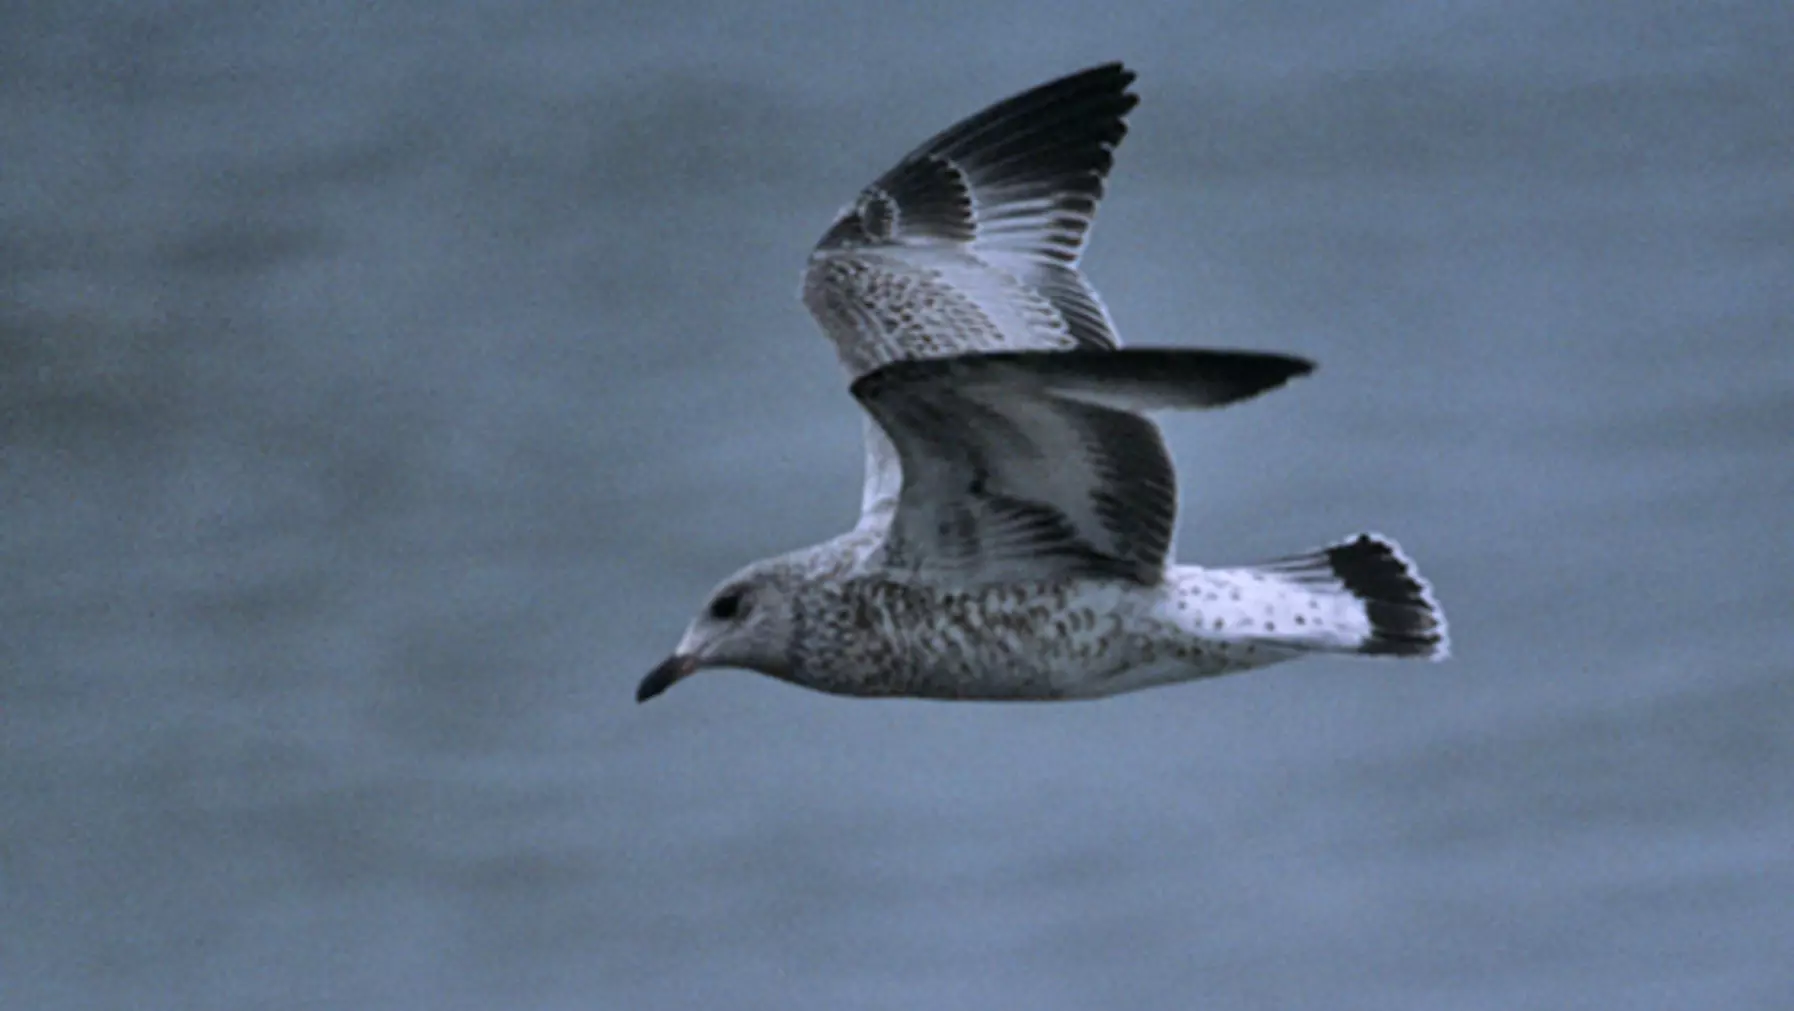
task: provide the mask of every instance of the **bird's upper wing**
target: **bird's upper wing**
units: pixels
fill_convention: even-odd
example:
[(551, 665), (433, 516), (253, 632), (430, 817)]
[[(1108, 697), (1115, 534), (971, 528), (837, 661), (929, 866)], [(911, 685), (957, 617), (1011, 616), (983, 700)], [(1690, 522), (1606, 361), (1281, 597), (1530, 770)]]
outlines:
[(901, 493), (878, 560), (885, 568), (976, 584), (1087, 575), (1155, 582), (1163, 572), (1177, 515), (1174, 470), (1156, 425), (1139, 413), (1156, 409), (1215, 407), (1250, 397), (1312, 370), (1311, 362), (1284, 355), (1237, 351), (1128, 349), (1102, 351), (1006, 352), (893, 362), (857, 379), (851, 390), (889, 439), (901, 463)]
[[(1128, 89), (1135, 75), (1116, 63), (1073, 74), (995, 104), (930, 139), (869, 186), (839, 217), (812, 253), (803, 284), (803, 298), (854, 379), (886, 363), (978, 351), (1117, 347), (1110, 316), (1077, 266), (1117, 145), (1126, 132), (1124, 118), (1138, 100)], [(900, 481), (894, 452), (870, 426), (862, 525), (887, 521)]]

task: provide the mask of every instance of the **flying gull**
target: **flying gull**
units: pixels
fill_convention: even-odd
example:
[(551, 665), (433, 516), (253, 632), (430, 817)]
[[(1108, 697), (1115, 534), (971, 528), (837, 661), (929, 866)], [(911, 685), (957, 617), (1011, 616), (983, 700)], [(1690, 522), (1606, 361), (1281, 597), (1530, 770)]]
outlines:
[(867, 474), (858, 526), (831, 541), (751, 564), (719, 585), (669, 657), (639, 684), (642, 702), (703, 667), (743, 667), (816, 690), (855, 696), (1041, 700), (1097, 697), (1260, 667), (1314, 652), (1440, 659), (1448, 654), (1447, 625), (1429, 587), (1394, 541), (1370, 533), (1266, 564), (1218, 569), (1172, 563), (1176, 475), (1151, 411), (1221, 407), (1272, 389), (1313, 370), (1303, 358), (1257, 351), (1120, 348), (1106, 309), (1076, 266), (1129, 110), (1133, 74), (1114, 63), (1072, 75), (997, 104), (934, 137), (871, 185), (839, 216), (811, 257), (802, 297), (836, 347), (866, 417)]

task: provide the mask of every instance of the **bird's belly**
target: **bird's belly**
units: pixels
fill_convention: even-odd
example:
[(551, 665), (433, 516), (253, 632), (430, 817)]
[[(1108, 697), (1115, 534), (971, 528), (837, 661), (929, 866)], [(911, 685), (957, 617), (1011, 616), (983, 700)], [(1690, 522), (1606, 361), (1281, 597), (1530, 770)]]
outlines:
[(1127, 613), (1110, 601), (1108, 607), (1075, 607), (1003, 612), (988, 608), (984, 621), (968, 623), (925, 641), (915, 641), (892, 658), (904, 673), (892, 681), (903, 683), (909, 696), (949, 699), (1046, 700), (1083, 696), (1085, 684), (1115, 676), (1134, 662), (1126, 633)]

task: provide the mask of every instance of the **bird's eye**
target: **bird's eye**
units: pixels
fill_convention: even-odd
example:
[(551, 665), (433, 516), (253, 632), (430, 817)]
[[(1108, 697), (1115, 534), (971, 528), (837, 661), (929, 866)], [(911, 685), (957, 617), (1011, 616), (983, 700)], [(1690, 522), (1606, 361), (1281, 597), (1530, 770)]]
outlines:
[(709, 615), (713, 620), (726, 621), (731, 620), (742, 614), (745, 610), (742, 592), (737, 590), (727, 592), (716, 597), (712, 602), (709, 608)]

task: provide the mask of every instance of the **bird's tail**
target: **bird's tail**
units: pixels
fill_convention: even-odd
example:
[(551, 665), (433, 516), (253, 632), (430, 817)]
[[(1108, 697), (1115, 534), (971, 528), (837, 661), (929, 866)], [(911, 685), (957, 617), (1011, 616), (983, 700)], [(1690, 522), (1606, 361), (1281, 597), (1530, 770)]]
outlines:
[(1447, 621), (1427, 581), (1395, 542), (1380, 535), (1366, 533), (1307, 554), (1284, 558), (1243, 570), (1263, 578), (1293, 585), (1349, 614), (1352, 619), (1331, 631), (1350, 634), (1332, 647), (1361, 654), (1441, 660), (1450, 655)]

